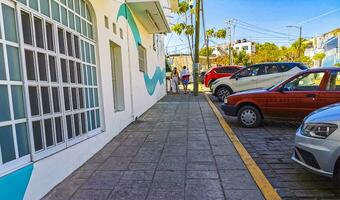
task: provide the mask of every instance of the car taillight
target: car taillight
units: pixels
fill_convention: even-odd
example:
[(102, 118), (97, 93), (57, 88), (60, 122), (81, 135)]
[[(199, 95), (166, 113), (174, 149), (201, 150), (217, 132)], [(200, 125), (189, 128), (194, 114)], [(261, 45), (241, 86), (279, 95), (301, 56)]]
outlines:
[(324, 139), (326, 138), (334, 132), (339, 127), (335, 124), (325, 123), (306, 123), (301, 126), (301, 134), (305, 136), (319, 138)]

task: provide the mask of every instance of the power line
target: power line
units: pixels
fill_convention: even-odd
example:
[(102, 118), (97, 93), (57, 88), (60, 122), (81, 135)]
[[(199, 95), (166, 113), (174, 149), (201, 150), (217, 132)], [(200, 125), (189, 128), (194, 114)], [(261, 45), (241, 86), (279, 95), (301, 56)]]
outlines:
[(340, 8), (337, 8), (322, 14), (315, 17), (313, 17), (309, 19), (303, 21), (297, 24), (301, 26), (303, 24), (309, 23), (310, 22), (322, 17), (326, 16), (333, 13), (340, 11)]

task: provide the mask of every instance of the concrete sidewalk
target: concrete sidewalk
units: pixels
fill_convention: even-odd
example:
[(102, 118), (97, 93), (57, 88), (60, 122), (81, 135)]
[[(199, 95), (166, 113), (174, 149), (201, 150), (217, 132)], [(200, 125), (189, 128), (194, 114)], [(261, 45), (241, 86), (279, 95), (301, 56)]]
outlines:
[(139, 200), (148, 199), (152, 200), (165, 199), (179, 200), (184, 199), (216, 200), (221, 199), (250, 199), (255, 200), (264, 198), (229, 139), (225, 134), (218, 121), (203, 95), (196, 97), (189, 95), (169, 96), (164, 98), (143, 115), (139, 120), (128, 127), (100, 151), (47, 195), (45, 199), (61, 200), (72, 199), (90, 200), (103, 199), (132, 199)]

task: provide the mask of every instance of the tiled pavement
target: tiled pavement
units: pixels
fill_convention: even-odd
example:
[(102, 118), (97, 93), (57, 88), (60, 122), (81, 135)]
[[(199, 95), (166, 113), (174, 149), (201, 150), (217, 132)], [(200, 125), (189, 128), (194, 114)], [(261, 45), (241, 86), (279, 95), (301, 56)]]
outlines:
[[(294, 147), (295, 132), (299, 125), (299, 123), (278, 121), (265, 121), (261, 127), (253, 129), (242, 128), (234, 117), (224, 116), (226, 120), (234, 131), (244, 146), (251, 155), (273, 186), (278, 192), (282, 199), (340, 199), (340, 187), (338, 186), (330, 179), (313, 174), (304, 169), (292, 161), (291, 158)], [(215, 105), (219, 107), (219, 103), (214, 99)]]
[(175, 200), (188, 199), (212, 200), (227, 199), (263, 199), (261, 192), (257, 187), (229, 139), (224, 132), (211, 109), (203, 96), (195, 97), (188, 95), (167, 96), (150, 109), (137, 121), (128, 127), (81, 167), (49, 193), (45, 198), (54, 200), (79, 199), (84, 200), (89, 199), (93, 200), (100, 199), (132, 199), (141, 200), (145, 199), (154, 200), (171, 199)]

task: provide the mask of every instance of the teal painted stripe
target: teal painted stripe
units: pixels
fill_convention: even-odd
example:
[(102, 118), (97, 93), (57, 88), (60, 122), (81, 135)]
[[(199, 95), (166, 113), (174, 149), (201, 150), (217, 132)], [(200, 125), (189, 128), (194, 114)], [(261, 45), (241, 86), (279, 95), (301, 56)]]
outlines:
[(154, 74), (153, 77), (150, 78), (148, 74), (146, 73), (144, 73), (144, 79), (148, 93), (150, 94), (148, 95), (153, 95), (158, 82), (162, 85), (164, 84), (165, 76), (165, 69), (162, 70), (159, 66), (157, 66)]
[(127, 5), (126, 4), (122, 4), (119, 9), (117, 17), (117, 21), (119, 18), (120, 17), (124, 17), (127, 21), (132, 32), (135, 40), (136, 46), (142, 42), (139, 30), (138, 31), (138, 27), (134, 19), (131, 11)]
[(33, 168), (33, 164), (31, 164), (14, 172), (3, 177), (0, 177), (0, 199), (3, 200), (21, 200), (23, 199), (32, 174)]
[[(141, 36), (136, 23), (131, 12), (131, 11), (126, 4), (122, 4), (119, 9), (117, 17), (117, 21), (120, 17), (124, 17), (126, 19), (131, 30), (135, 41), (136, 47), (138, 47), (138, 45), (142, 43), (142, 41)], [(164, 84), (165, 76), (165, 67), (163, 70), (158, 66), (157, 66), (153, 76), (150, 78), (147, 72), (144, 72), (144, 81), (149, 95), (152, 96), (154, 93), (158, 82), (162, 85)]]

